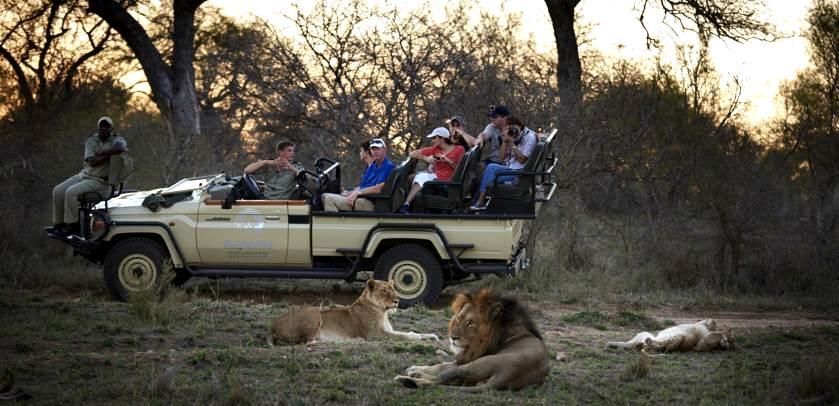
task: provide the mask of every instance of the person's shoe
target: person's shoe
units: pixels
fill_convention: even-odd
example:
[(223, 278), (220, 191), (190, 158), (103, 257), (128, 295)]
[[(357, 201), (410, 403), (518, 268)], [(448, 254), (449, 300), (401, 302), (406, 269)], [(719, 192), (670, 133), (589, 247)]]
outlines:
[(68, 225), (65, 223), (59, 223), (49, 227), (46, 227), (46, 231), (51, 234), (62, 236), (63, 236), (67, 235), (69, 231), (68, 229)]
[(68, 224), (66, 229), (67, 234), (74, 235), (79, 235), (80, 233), (80, 224), (78, 223), (70, 223), (72, 224)]
[(476, 203), (476, 204), (471, 205), (469, 209), (472, 211), (481, 211), (486, 210), (487, 206), (484, 204), (480, 204)]
[(398, 211), (398, 213), (403, 214), (410, 214), (410, 208), (408, 204), (403, 204)]

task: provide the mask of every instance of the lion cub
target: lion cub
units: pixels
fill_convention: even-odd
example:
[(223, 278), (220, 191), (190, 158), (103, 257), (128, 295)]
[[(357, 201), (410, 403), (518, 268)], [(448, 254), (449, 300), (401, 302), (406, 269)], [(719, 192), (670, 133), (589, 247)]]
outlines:
[(734, 348), (733, 336), (729, 328), (722, 331), (717, 331), (717, 322), (713, 319), (706, 319), (695, 323), (677, 325), (661, 331), (656, 335), (646, 332), (639, 333), (632, 340), (625, 342), (607, 342), (607, 348), (644, 349), (651, 351), (667, 352), (678, 351), (693, 351), (704, 352), (719, 349), (724, 350)]
[(307, 308), (293, 311), (278, 318), (273, 322), (268, 332), (268, 344), (272, 345), (276, 342), (295, 344), (328, 341), (366, 340), (377, 337), (386, 337), (409, 340), (438, 339), (435, 334), (420, 334), (412, 332), (402, 332), (394, 331), (387, 315), (396, 311), (399, 299), (391, 283), (370, 279), (360, 296), (352, 305), (328, 309)]

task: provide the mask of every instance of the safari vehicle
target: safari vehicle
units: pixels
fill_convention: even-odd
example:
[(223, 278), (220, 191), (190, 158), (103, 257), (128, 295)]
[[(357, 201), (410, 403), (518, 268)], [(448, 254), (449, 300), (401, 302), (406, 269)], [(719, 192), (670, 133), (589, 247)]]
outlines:
[(109, 290), (116, 298), (124, 300), (133, 293), (153, 289), (165, 279), (163, 270), (169, 260), (176, 273), (171, 282), (179, 286), (192, 277), (226, 278), (233, 277), (335, 279), (354, 282), (370, 271), (375, 279), (393, 281), (403, 308), (417, 303), (432, 304), (445, 286), (477, 280), (487, 275), (513, 276), (528, 266), (524, 234), (526, 222), (534, 219), (543, 203), (550, 199), (557, 185), (550, 178), (557, 158), (550, 152), (555, 131), (546, 139), (538, 143), (522, 171), (506, 173), (518, 176), (517, 184), (496, 184), (485, 212), (469, 213), (469, 186), (475, 179), (480, 150), (472, 148), (460, 161), (450, 182), (428, 182), (417, 200), (419, 213), (397, 214), (411, 181), (407, 178), (417, 163), (409, 158), (391, 172), (380, 195), (368, 196), (375, 204), (375, 212), (323, 212), (320, 193), (341, 191), (340, 163), (321, 157), (298, 177), (299, 200), (260, 200), (257, 182), (248, 176), (232, 177), (222, 174), (184, 179), (167, 188), (146, 191), (116, 193), (112, 196), (87, 195), (81, 196), (81, 231), (76, 235), (62, 235), (50, 231), (49, 236), (70, 245), (76, 254), (104, 267), (104, 279)]

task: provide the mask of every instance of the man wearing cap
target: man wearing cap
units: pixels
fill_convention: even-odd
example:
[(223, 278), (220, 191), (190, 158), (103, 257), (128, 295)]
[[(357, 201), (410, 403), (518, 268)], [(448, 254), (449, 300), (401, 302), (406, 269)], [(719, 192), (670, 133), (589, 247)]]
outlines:
[(365, 196), (380, 193), (390, 173), (395, 167), (394, 163), (387, 158), (387, 152), (385, 143), (382, 139), (377, 138), (370, 141), (370, 154), (374, 161), (365, 169), (360, 185), (351, 191), (340, 194), (336, 194), (326, 193), (322, 195), (322, 199), (324, 206), (324, 211), (330, 212), (345, 211), (374, 211), (374, 206), (373, 202), (363, 197)]
[(83, 160), (83, 171), (67, 179), (53, 189), (53, 231), (61, 233), (75, 233), (79, 231), (79, 204), (78, 199), (83, 193), (96, 192), (105, 197), (110, 195), (112, 186), (108, 182), (109, 177), (111, 156), (120, 154), (127, 151), (127, 144), (124, 138), (113, 132), (113, 122), (110, 117), (104, 116), (97, 121), (98, 129), (97, 133), (91, 135), (86, 141)]
[(444, 127), (437, 127), (426, 137), (432, 139), (432, 146), (409, 152), (409, 157), (416, 159), (425, 161), (428, 165), (429, 171), (417, 174), (414, 179), (410, 190), (404, 203), (398, 211), (404, 214), (410, 213), (410, 205), (417, 193), (421, 190), (424, 183), (431, 180), (450, 181), (458, 163), (465, 153), (465, 149), (459, 145), (454, 145), (451, 139), (450, 132)]
[(291, 199), (297, 187), (296, 179), (298, 174), (304, 167), (294, 160), (295, 156), (295, 145), (289, 141), (282, 141), (277, 146), (276, 152), (277, 156), (275, 159), (257, 161), (245, 167), (244, 172), (256, 176), (265, 183), (264, 195), (266, 199), (273, 200), (278, 200)]
[(492, 120), (476, 138), (466, 133), (462, 128), (453, 130), (459, 133), (470, 145), (482, 144), (489, 143), (482, 148), (480, 161), (482, 169), (491, 163), (502, 163), (499, 152), (502, 141), (502, 137), (501, 130), (505, 127), (506, 117), (511, 114), (509, 109), (506, 106), (501, 105), (497, 106), (490, 106), (487, 116)]
[(458, 115), (454, 115), (448, 120), (449, 126), (449, 130), (451, 137), (453, 143), (462, 147), (466, 150), (470, 149), (470, 144), (462, 135), (465, 130), (465, 121), (462, 116)]

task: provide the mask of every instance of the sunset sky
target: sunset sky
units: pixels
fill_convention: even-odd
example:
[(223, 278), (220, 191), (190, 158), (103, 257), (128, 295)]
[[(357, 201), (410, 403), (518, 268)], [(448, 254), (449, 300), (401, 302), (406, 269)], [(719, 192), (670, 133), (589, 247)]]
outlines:
[[(724, 83), (737, 77), (743, 85), (743, 99), (747, 104), (746, 117), (755, 126), (776, 115), (780, 110), (777, 97), (779, 86), (786, 80), (793, 79), (796, 73), (808, 65), (806, 41), (801, 37), (810, 1), (800, 0), (764, 0), (767, 6), (765, 18), (788, 37), (773, 42), (751, 41), (744, 43), (716, 40), (711, 43), (711, 55)], [(628, 59), (644, 63), (650, 61), (659, 52), (664, 52), (664, 60), (672, 60), (675, 45), (690, 42), (692, 38), (666, 28), (653, 13), (647, 24), (653, 34), (662, 40), (663, 50), (647, 50), (645, 42), (645, 34), (637, 19), (639, 14), (635, 0), (610, 1), (602, 0), (583, 0), (577, 8), (578, 18), (583, 25), (591, 27), (587, 37), (592, 46), (608, 58)], [(524, 30), (520, 35), (532, 35), (540, 49), (553, 54), (556, 47), (545, 3), (540, 0), (509, 1), (501, 0), (479, 0), (481, 9), (521, 13)], [(208, 3), (220, 7), (226, 14), (242, 18), (258, 15), (271, 21), (290, 35), (295, 35), (282, 15), (292, 10), (287, 2), (246, 2), (235, 0), (212, 0)], [(383, 8), (398, 7), (404, 9), (417, 6), (421, 2), (370, 0), (371, 3)], [(429, 0), (431, 15), (441, 18), (448, 2), (444, 0)], [(311, 7), (314, 1), (296, 1), (304, 10)]]

